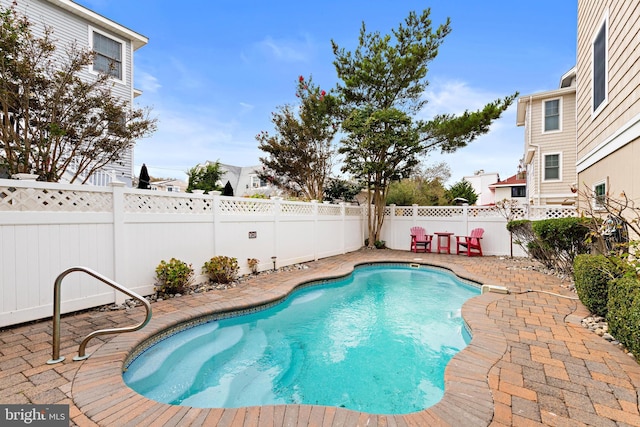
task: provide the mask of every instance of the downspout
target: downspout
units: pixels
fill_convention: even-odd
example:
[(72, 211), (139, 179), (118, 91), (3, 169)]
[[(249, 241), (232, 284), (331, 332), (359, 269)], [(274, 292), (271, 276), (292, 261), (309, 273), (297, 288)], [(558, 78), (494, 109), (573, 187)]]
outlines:
[(541, 172), (542, 174), (541, 165), (541, 161), (540, 144), (532, 144), (532, 112), (533, 108), (532, 103), (532, 97), (530, 94), (529, 99), (529, 103), (528, 107), (529, 111), (528, 118), (529, 123), (528, 130), (529, 136), (528, 134), (529, 145), (536, 148), (536, 152), (537, 162), (538, 164), (536, 173), (534, 174), (536, 178), (536, 195), (537, 201), (536, 205), (539, 206), (540, 204), (541, 182)]

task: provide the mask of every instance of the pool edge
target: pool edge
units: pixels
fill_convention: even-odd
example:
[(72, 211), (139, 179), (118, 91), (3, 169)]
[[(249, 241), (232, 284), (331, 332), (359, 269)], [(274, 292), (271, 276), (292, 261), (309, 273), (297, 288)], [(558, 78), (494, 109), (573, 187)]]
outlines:
[[(233, 300), (216, 304), (207, 309), (203, 307), (190, 307), (185, 310), (168, 313), (155, 317), (145, 329), (130, 334), (117, 336), (99, 347), (78, 370), (73, 380), (72, 391), (74, 402), (84, 414), (98, 424), (108, 424), (113, 421), (133, 423), (153, 417), (156, 422), (178, 416), (188, 416), (196, 420), (209, 423), (215, 418), (234, 420), (242, 411), (246, 415), (255, 412), (255, 408), (272, 411), (284, 408), (285, 412), (307, 411), (311, 414), (322, 412), (340, 413), (348, 418), (371, 417), (392, 419), (409, 424), (451, 425), (466, 422), (472, 425), (487, 425), (492, 421), (494, 404), (489, 385), (489, 371), (507, 350), (506, 339), (486, 314), (486, 306), (505, 296), (496, 294), (484, 294), (472, 298), (463, 305), (462, 315), (472, 334), (472, 341), (450, 361), (445, 371), (445, 391), (442, 400), (426, 410), (403, 415), (368, 414), (341, 408), (335, 408), (312, 405), (295, 405), (225, 409), (204, 409), (175, 406), (156, 402), (142, 396), (128, 387), (122, 378), (122, 370), (131, 353), (144, 342), (166, 329), (194, 318), (213, 314), (232, 305)], [(397, 259), (385, 261), (377, 259), (353, 263), (343, 263), (330, 275), (316, 275), (312, 280), (303, 276), (295, 280), (284, 280), (280, 287), (280, 298), (274, 293), (264, 295), (263, 302), (268, 303), (284, 298), (300, 286), (311, 281), (327, 280), (347, 276), (358, 266), (367, 264), (404, 263)], [(478, 283), (468, 272), (459, 266), (435, 262), (421, 261), (421, 265), (445, 268), (460, 278)], [(413, 261), (408, 253), (406, 263)]]

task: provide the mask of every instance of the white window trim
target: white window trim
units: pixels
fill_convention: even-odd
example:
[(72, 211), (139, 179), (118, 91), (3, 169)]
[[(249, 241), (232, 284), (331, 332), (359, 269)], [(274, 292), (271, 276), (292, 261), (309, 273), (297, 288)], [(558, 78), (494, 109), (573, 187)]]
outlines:
[[(603, 19), (601, 20), (596, 28), (591, 40), (591, 68), (590, 66), (591, 79), (590, 92), (591, 90), (590, 104), (591, 116), (592, 120), (598, 116), (608, 103), (608, 97), (609, 87), (608, 89), (609, 60), (608, 56), (609, 52), (608, 46), (609, 42), (609, 14), (607, 9), (604, 14)], [(604, 24), (605, 28), (605, 77), (604, 98), (596, 110), (593, 109), (594, 97), (594, 84), (595, 80), (594, 71), (594, 47), (595, 41)]]
[(602, 204), (598, 203), (597, 198), (595, 192), (596, 187), (600, 185), (604, 185), (605, 187), (605, 192), (604, 196), (606, 199), (607, 195), (606, 197), (608, 191), (607, 184), (607, 180), (605, 179), (606, 180), (601, 180), (593, 183), (591, 189), (593, 193), (594, 196), (592, 202), (592, 209), (600, 211), (604, 210), (604, 206)]
[[(551, 152), (542, 154), (542, 166), (543, 182), (547, 183), (548, 182), (561, 182), (563, 175), (563, 169), (562, 167), (563, 163), (563, 159), (562, 152)], [(551, 155), (558, 155), (558, 178), (547, 179), (546, 174), (546, 157)]]
[[(121, 44), (121, 55), (120, 55), (122, 63), (122, 79), (119, 79), (114, 76), (110, 75), (110, 79), (120, 83), (125, 84), (127, 74), (127, 70), (126, 43), (125, 41), (111, 34), (91, 26), (89, 26), (88, 31), (89, 47), (93, 52), (93, 32), (97, 33), (109, 38)], [(91, 74), (98, 75), (98, 72), (94, 71), (92, 62), (89, 66), (89, 71)]]
[(266, 188), (267, 186), (268, 185), (261, 186), (261, 183), (262, 181), (258, 175), (251, 175), (250, 178), (250, 188), (254, 189)]
[[(558, 97), (556, 98), (552, 98), (543, 100), (541, 105), (542, 111), (542, 121), (541, 125), (543, 134), (551, 134), (555, 133), (562, 132), (563, 116), (563, 97)], [(558, 100), (559, 118), (558, 116), (559, 125), (557, 130), (548, 130), (550, 131), (545, 130), (546, 109), (546, 103), (552, 101), (556, 101), (554, 100)]]

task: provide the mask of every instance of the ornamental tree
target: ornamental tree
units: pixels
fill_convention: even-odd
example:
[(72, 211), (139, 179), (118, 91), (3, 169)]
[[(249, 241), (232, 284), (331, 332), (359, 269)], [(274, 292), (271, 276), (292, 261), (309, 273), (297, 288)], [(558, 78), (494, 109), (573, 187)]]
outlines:
[(335, 149), (332, 143), (339, 126), (337, 113), (339, 106), (336, 97), (313, 84), (312, 79), (299, 76), (297, 84), (296, 97), (301, 100), (298, 106), (286, 105), (279, 107), (277, 112), (272, 114), (272, 119), (275, 129), (274, 135), (264, 131), (256, 136), (260, 149), (267, 154), (259, 159), (264, 167), (259, 176), (280, 188), (291, 193), (301, 193), (305, 199), (323, 200), (324, 186), (331, 172), (335, 156)]
[(82, 176), (85, 182), (92, 173), (110, 163), (119, 162), (132, 147), (135, 139), (147, 136), (155, 130), (156, 120), (149, 118), (149, 111), (135, 108), (111, 93), (112, 82), (108, 73), (101, 74), (92, 79), (86, 78), (86, 71), (95, 56), (93, 52), (73, 44), (60, 51), (53, 36), (53, 30), (46, 25), (41, 37), (35, 36), (28, 18), (18, 14), (14, 6), (0, 9), (0, 168), (11, 174), (32, 172), (38, 174), (41, 180), (57, 181), (68, 171), (74, 171), (69, 182), (74, 182)]
[(390, 182), (410, 176), (420, 156), (438, 148), (443, 152), (452, 152), (466, 145), (480, 135), (488, 132), (490, 124), (513, 102), (518, 93), (485, 105), (483, 109), (473, 112), (466, 111), (460, 115), (439, 115), (427, 121), (414, 118), (427, 101), (423, 96), (428, 83), (426, 79), (429, 64), (437, 55), (439, 47), (450, 32), (450, 20), (434, 29), (429, 18), (431, 10), (427, 9), (418, 15), (413, 11), (391, 34), (382, 35), (378, 32), (367, 32), (364, 22), (361, 27), (358, 47), (352, 52), (341, 48), (332, 40), (335, 67), (340, 80), (337, 91), (345, 107), (343, 129), (347, 133), (339, 150), (345, 157), (342, 170), (368, 183), (368, 220), (369, 242), (379, 241), (383, 221), (387, 194)]

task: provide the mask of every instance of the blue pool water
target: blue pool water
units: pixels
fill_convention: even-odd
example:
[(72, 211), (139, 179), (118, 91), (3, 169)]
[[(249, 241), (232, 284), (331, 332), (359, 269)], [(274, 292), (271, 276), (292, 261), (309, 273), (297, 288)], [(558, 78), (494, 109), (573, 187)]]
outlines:
[(447, 362), (469, 342), (460, 313), (462, 303), (480, 293), (478, 288), (463, 283), (450, 273), (424, 267), (382, 265), (358, 267), (351, 276), (325, 284), (307, 287), (295, 292), (283, 302), (259, 312), (209, 322), (180, 332), (151, 346), (131, 363), (124, 374), (124, 380), (133, 389), (151, 399), (165, 403), (198, 407), (231, 407), (299, 403), (342, 407), (370, 413), (401, 414), (422, 410), (438, 402), (444, 393), (444, 370)]

